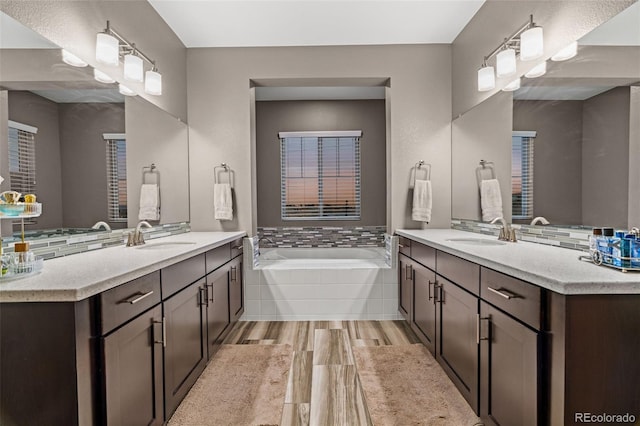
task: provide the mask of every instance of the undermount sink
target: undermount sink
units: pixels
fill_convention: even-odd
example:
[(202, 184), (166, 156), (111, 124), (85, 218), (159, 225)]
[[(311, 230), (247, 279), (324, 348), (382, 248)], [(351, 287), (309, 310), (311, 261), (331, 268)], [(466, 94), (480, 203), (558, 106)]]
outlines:
[(195, 242), (183, 241), (173, 241), (169, 242), (153, 242), (138, 246), (135, 248), (142, 249), (165, 249), (174, 248), (186, 245), (190, 245), (195, 244)]
[(480, 238), (467, 237), (465, 238), (455, 238), (447, 239), (446, 241), (454, 242), (458, 243), (471, 245), (488, 246), (499, 246), (507, 244), (503, 241)]

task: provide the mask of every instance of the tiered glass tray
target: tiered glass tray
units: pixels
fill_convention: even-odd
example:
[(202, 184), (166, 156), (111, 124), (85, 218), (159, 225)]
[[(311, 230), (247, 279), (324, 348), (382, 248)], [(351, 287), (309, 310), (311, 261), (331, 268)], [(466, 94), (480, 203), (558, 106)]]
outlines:
[[(2, 262), (0, 280), (1, 281), (16, 279), (25, 277), (39, 273), (43, 268), (44, 259), (40, 257), (36, 257), (34, 253), (28, 250), (28, 243), (24, 243), (24, 219), (22, 222), (22, 243), (15, 243), (16, 247), (14, 252), (3, 254), (0, 246), (0, 253)], [(16, 203), (0, 203), (0, 219), (13, 219), (11, 220), (30, 218), (40, 216), (42, 212), (42, 203), (30, 203), (18, 202)], [(22, 250), (18, 251), (18, 245), (22, 245)]]

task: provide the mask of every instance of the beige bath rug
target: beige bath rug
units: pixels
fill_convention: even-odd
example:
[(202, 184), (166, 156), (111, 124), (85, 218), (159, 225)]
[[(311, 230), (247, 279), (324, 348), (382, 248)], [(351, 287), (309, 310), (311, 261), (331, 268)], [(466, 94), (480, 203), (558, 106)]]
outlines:
[(292, 347), (288, 345), (222, 345), (168, 423), (169, 426), (235, 426), (242, 425), (251, 426), (279, 424), (281, 417), (292, 353)]
[(420, 343), (411, 345), (352, 347), (356, 361), (358, 372), (373, 424), (377, 426), (408, 425), (452, 426), (469, 426), (480, 424), (480, 420), (463, 398), (427, 349)]

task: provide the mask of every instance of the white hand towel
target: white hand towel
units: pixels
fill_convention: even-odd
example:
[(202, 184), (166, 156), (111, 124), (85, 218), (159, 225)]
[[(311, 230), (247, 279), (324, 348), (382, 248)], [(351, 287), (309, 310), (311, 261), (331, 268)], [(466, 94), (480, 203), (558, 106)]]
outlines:
[(480, 193), (481, 199), (482, 217), (483, 221), (490, 221), (498, 217), (503, 217), (503, 211), (501, 193), (499, 182), (497, 179), (481, 180)]
[(431, 218), (432, 202), (432, 191), (431, 182), (426, 180), (415, 180), (413, 199), (412, 220), (417, 221), (430, 222)]
[(216, 220), (233, 220), (232, 199), (231, 186), (227, 183), (222, 183), (220, 184), (214, 184), (214, 216)]
[(140, 195), (139, 220), (160, 220), (159, 192), (159, 188), (157, 184), (143, 184), (141, 187)]

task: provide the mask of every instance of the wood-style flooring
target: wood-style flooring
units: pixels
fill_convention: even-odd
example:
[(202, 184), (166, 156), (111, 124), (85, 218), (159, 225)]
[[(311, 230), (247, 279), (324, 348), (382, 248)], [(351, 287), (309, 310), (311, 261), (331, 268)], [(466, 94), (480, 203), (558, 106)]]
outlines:
[(305, 425), (373, 425), (358, 376), (351, 347), (358, 346), (404, 345), (420, 342), (404, 321), (302, 321), (300, 322), (239, 322), (225, 339), (224, 344), (290, 344), (293, 349), (293, 353), (280, 425), (290, 426)]

